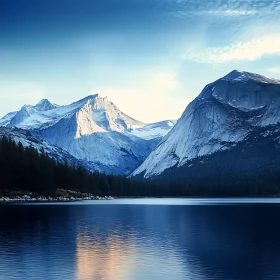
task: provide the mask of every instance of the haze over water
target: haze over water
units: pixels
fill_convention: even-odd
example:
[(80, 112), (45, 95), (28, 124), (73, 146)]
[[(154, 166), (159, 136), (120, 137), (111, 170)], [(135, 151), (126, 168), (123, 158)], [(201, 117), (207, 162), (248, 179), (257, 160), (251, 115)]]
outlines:
[(96, 279), (104, 280), (181, 279), (247, 279), (280, 279), (280, 273), (280, 227), (276, 217), (280, 214), (280, 200), (245, 200), (218, 200), (161, 199), (127, 200), (114, 201), (42, 204), (0, 204), (0, 211), (3, 213), (0, 218), (0, 279), (75, 279), (79, 280)]

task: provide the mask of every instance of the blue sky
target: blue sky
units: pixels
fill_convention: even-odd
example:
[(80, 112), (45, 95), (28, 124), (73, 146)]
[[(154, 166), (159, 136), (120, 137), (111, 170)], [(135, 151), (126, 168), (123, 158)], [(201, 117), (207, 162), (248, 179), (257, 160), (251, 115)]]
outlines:
[(205, 85), (235, 69), (249, 71), (280, 79), (280, 0), (118, 0), (28, 0), (0, 0), (0, 115), (19, 109), (24, 104), (33, 104), (44, 98), (61, 105), (70, 103), (90, 94), (98, 93), (107, 97), (128, 115), (143, 121), (149, 122), (180, 117), (187, 104), (198, 95)]

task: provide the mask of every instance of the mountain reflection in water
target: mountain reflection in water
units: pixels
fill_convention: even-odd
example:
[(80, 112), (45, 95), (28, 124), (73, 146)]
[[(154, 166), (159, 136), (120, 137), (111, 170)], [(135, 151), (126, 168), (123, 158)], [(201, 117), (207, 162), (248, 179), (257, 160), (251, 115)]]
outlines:
[(252, 203), (209, 205), (200, 202), (184, 205), (172, 200), (156, 200), (147, 204), (140, 204), (133, 200), (127, 200), (122, 205), (117, 202), (57, 204), (1, 204), (0, 229), (0, 279), (34, 279), (121, 280), (141, 280), (146, 279), (161, 280), (210, 279), (221, 280), (280, 279), (280, 228), (277, 221), (280, 211), (279, 204)]

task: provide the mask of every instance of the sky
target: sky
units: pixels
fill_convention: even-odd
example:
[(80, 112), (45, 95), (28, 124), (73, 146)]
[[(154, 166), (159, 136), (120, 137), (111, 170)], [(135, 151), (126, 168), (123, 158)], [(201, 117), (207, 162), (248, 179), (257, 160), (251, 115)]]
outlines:
[(19, 110), (24, 104), (35, 104), (44, 97), (59, 105), (65, 105), (83, 98), (88, 95), (98, 93), (112, 101), (124, 112), (132, 117), (145, 122), (152, 122), (168, 119), (176, 119), (180, 117), (188, 103), (198, 95), (205, 85), (225, 75), (234, 69), (252, 72), (280, 79), (280, 0), (74, 0), (0, 0), (0, 117), (11, 111)]

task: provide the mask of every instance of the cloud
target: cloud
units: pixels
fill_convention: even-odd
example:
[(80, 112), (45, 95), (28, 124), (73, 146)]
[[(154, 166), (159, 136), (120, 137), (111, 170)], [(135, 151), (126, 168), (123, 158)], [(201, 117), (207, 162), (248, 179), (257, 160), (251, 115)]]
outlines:
[(232, 17), (251, 16), (255, 16), (260, 13), (256, 10), (248, 10), (229, 9), (225, 10), (203, 10), (185, 11), (181, 10), (169, 13), (172, 15), (176, 17), (180, 17), (182, 18), (192, 16), (212, 16), (217, 18), (224, 17)]
[(271, 11), (280, 10), (279, 6), (280, 0), (272, 0), (268, 1), (260, 0), (207, 0), (209, 1), (201, 0), (158, 0), (163, 5), (169, 5), (178, 9), (182, 9), (186, 7), (190, 8), (193, 10), (217, 10), (221, 9), (228, 10), (226, 9), (245, 10), (250, 10), (254, 9), (260, 11), (258, 10), (262, 10)]
[(229, 9), (227, 10), (216, 10), (200, 11), (201, 15), (206, 15), (223, 16), (242, 16), (255, 15), (259, 12), (255, 10), (239, 10)]
[(271, 73), (275, 73), (280, 74), (280, 67), (275, 67), (273, 68), (269, 68), (267, 71)]
[(230, 0), (226, 1), (220, 0), (207, 0), (209, 1), (201, 0), (161, 0), (162, 5), (167, 5), (173, 9), (174, 15), (190, 16), (191, 15), (203, 16), (207, 15), (220, 16), (246, 16), (259, 14), (259, 16), (263, 16), (276, 11), (280, 1), (278, 0), (273, 0), (267, 1), (264, 6), (260, 0), (248, 0), (244, 1), (240, 0)]
[(185, 59), (192, 60), (199, 62), (214, 64), (231, 62), (252, 61), (257, 60), (263, 57), (273, 55), (280, 55), (280, 36), (274, 35), (270, 35), (257, 38), (259, 37), (255, 37), (250, 40), (233, 44), (223, 47), (208, 47), (203, 50), (195, 49), (191, 50), (186, 54)]
[(211, 11), (206, 11), (206, 13), (211, 15), (222, 16), (222, 15), (227, 16), (243, 16), (254, 15), (258, 13), (258, 11), (252, 10), (219, 10), (209, 10)]
[(248, 61), (252, 61), (260, 59), (265, 56), (278, 55), (280, 52), (280, 33), (278, 28), (280, 21), (280, 0), (273, 0), (265, 2), (258, 0), (250, 0), (246, 1), (240, 0), (230, 0), (226, 1), (220, 0), (165, 0), (174, 6), (170, 10), (171, 15), (178, 17), (174, 21), (180, 22), (180, 26), (184, 26), (184, 38), (182, 52), (183, 56), (186, 60), (213, 64), (212, 65), (230, 62)]

